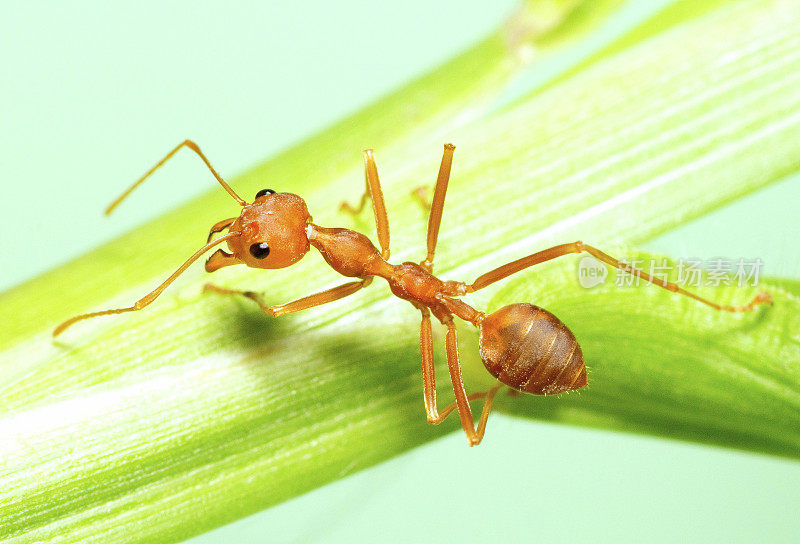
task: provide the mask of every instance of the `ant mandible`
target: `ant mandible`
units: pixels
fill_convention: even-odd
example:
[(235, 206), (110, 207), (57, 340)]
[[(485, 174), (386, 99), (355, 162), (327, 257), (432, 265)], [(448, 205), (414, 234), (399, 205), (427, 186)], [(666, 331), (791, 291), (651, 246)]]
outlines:
[[(439, 424), (456, 408), (470, 445), (477, 445), (482, 439), (494, 397), (503, 384), (521, 392), (542, 395), (553, 395), (580, 388), (587, 384), (586, 368), (581, 350), (572, 332), (550, 312), (528, 303), (510, 304), (486, 316), (458, 298), (481, 289), (532, 266), (569, 254), (585, 252), (605, 263), (673, 292), (688, 296), (715, 309), (733, 312), (750, 311), (760, 304), (772, 302), (769, 294), (761, 293), (745, 306), (720, 305), (689, 292), (672, 283), (657, 279), (580, 241), (555, 246), (503, 265), (484, 274), (471, 283), (442, 280), (433, 275), (433, 262), (455, 146), (446, 144), (430, 208), (427, 235), (427, 256), (421, 263), (407, 262), (397, 265), (389, 264), (389, 226), (373, 150), (364, 151), (366, 189), (357, 209), (343, 203), (342, 209), (355, 214), (362, 210), (367, 199), (371, 197), (380, 252), (364, 234), (345, 228), (327, 228), (314, 224), (303, 199), (298, 195), (265, 189), (258, 192), (252, 205), (241, 199), (216, 171), (196, 144), (188, 139), (178, 145), (107, 208), (107, 215), (139, 185), (184, 146), (196, 152), (220, 184), (243, 208), (239, 216), (223, 220), (212, 226), (207, 242), (158, 287), (129, 307), (78, 315), (59, 325), (52, 333), (55, 337), (77, 321), (93, 317), (141, 310), (155, 300), (180, 274), (209, 249), (226, 241), (230, 253), (218, 248), (205, 263), (205, 270), (211, 272), (236, 263), (263, 269), (285, 268), (299, 261), (313, 245), (337, 273), (357, 280), (280, 305), (268, 306), (259, 294), (206, 285), (205, 289), (223, 294), (242, 295), (256, 302), (265, 313), (275, 317), (339, 300), (369, 285), (376, 276), (385, 279), (394, 295), (409, 302), (422, 313), (420, 336), (424, 401), (428, 423)], [(454, 315), (478, 328), (480, 356), (487, 370), (498, 380), (488, 391), (467, 395), (461, 374)], [(448, 367), (456, 401), (440, 412), (437, 408), (432, 336), (431, 314), (447, 328), (446, 345)], [(469, 403), (478, 399), (486, 399), (476, 428)], [(229, 233), (212, 240), (213, 236), (227, 229)]]

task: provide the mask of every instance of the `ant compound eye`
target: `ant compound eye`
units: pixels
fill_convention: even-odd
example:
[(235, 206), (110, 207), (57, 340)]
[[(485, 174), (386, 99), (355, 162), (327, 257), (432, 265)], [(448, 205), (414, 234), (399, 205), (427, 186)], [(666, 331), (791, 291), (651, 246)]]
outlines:
[(267, 257), (270, 253), (270, 249), (267, 243), (262, 242), (260, 243), (256, 243), (251, 245), (249, 249), (251, 255), (258, 259), (263, 259)]
[(255, 199), (268, 195), (273, 194), (276, 192), (274, 190), (270, 189), (261, 189), (256, 195)]

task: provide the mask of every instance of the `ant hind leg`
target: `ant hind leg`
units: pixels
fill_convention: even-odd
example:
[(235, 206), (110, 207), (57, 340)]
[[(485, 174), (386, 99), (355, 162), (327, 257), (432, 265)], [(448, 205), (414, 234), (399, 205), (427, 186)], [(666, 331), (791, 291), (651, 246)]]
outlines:
[[(455, 402), (444, 408), (440, 413), (437, 409), (432, 337), (430, 314), (427, 308), (418, 306), (422, 313), (420, 341), (423, 377), (423, 390), (428, 423), (440, 424), (454, 411), (458, 409), (464, 430), (471, 445), (476, 445), (480, 443), (484, 435), (486, 426), (495, 396), (503, 384), (498, 383), (487, 391), (466, 395), (461, 374), (454, 324), (452, 320), (448, 323), (447, 346), (448, 364), (456, 398)], [(485, 399), (484, 404), (478, 424), (475, 429), (469, 402)]]
[[(493, 403), (495, 397), (497, 393), (504, 385), (498, 382), (495, 386), (486, 391), (469, 394), (466, 399), (470, 402), (482, 399), (486, 399), (476, 430), (476, 434), (479, 440), (483, 437), (488, 419)], [(458, 405), (457, 402), (453, 402), (442, 410), (439, 414), (439, 420), (434, 423), (440, 423), (456, 409)], [(520, 393), (510, 389), (509, 394), (512, 392)]]
[(688, 291), (671, 282), (656, 278), (635, 267), (617, 259), (590, 245), (578, 241), (571, 243), (563, 244), (540, 251), (501, 266), (482, 275), (472, 283), (464, 286), (465, 293), (470, 293), (486, 287), (525, 269), (550, 260), (567, 255), (584, 252), (609, 265), (672, 292), (689, 297), (716, 310), (731, 312), (744, 312), (751, 311), (761, 304), (772, 304), (772, 297), (767, 292), (760, 292), (747, 304), (739, 306), (722, 305)]
[(470, 446), (478, 445), (482, 440), (494, 397), (500, 387), (500, 383), (488, 391), (486, 395), (486, 400), (476, 429), (474, 425), (474, 419), (469, 404), (469, 398), (466, 393), (463, 381), (458, 351), (455, 323), (450, 319), (444, 323), (447, 327), (446, 346), (449, 372), (456, 399), (455, 403), (461, 420), (462, 427), (468, 439)]

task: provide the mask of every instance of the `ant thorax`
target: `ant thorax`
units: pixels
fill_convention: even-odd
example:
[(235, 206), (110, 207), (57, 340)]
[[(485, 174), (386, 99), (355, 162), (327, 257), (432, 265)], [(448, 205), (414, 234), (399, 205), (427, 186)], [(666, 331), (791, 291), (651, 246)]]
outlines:
[(389, 277), (392, 272), (392, 266), (383, 259), (379, 251), (365, 235), (346, 228), (327, 228), (309, 223), (306, 229), (308, 240), (315, 248), (319, 250), (326, 262), (339, 274), (349, 277), (357, 277), (374, 276)]

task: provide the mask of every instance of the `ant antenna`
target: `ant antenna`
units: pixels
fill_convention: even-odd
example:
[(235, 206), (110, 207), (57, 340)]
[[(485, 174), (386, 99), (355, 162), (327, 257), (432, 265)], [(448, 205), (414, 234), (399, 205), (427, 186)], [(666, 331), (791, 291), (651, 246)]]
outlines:
[(59, 325), (53, 332), (53, 338), (59, 335), (70, 326), (79, 321), (86, 319), (105, 315), (118, 314), (140, 310), (152, 303), (169, 285), (203, 254), (213, 247), (233, 237), (242, 234), (239, 232), (229, 232), (229, 233), (216, 239), (199, 249), (190, 257), (171, 275), (155, 289), (137, 301), (130, 307), (106, 310), (102, 311), (84, 314), (73, 317)]
[(195, 142), (191, 140), (185, 140), (177, 146), (133, 184), (121, 195), (108, 206), (105, 211), (105, 215), (111, 214), (116, 207), (131, 193), (159, 168), (173, 156), (183, 147), (185, 146), (197, 153), (223, 188), (242, 206), (246, 206), (247, 202), (237, 195), (233, 189), (227, 184), (217, 172)]

